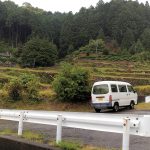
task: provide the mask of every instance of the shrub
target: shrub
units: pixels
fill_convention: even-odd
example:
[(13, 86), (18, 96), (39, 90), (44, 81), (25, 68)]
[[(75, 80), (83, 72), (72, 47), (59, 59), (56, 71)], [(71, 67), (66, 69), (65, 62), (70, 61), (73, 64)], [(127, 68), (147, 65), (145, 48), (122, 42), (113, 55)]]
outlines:
[(109, 50), (105, 48), (102, 52), (104, 56), (105, 55), (109, 55)]
[(88, 71), (76, 66), (73, 66), (69, 64), (63, 64), (62, 66), (62, 70), (60, 74), (55, 78), (52, 84), (52, 85), (54, 89), (57, 94), (58, 98), (61, 100), (70, 101), (75, 100), (73, 101), (85, 100), (87, 98), (89, 91), (89, 73)]
[(23, 74), (21, 75), (17, 78), (11, 80), (6, 86), (6, 88), (8, 92), (9, 97), (13, 100), (15, 100), (13, 101), (19, 100), (24, 97), (25, 98), (29, 99), (30, 100), (38, 100), (38, 95), (39, 83), (35, 75), (29, 74)]
[(12, 79), (8, 85), (7, 86), (8, 94), (11, 99), (15, 101), (18, 100), (20, 100), (22, 95), (22, 88), (21, 83), (19, 79)]
[(38, 80), (36, 76), (32, 74), (22, 74), (20, 77), (21, 84), (24, 92), (28, 99), (31, 100), (38, 100), (38, 96), (39, 84)]

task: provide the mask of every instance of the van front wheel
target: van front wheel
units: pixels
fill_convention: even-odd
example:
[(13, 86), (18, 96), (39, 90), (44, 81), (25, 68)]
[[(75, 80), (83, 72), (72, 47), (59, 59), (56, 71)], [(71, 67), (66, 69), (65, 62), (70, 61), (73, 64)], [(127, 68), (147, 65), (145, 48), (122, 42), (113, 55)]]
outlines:
[(94, 108), (96, 113), (100, 113), (101, 109)]
[(119, 107), (118, 103), (115, 103), (113, 107), (113, 109), (116, 113), (117, 111), (118, 113)]

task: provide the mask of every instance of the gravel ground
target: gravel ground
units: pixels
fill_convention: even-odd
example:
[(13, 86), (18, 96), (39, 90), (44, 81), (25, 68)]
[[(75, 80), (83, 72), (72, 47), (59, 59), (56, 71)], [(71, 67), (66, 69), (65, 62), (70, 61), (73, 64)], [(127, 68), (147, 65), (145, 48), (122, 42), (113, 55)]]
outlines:
[[(63, 128), (62, 139), (65, 140), (75, 141), (85, 144), (96, 146), (112, 148), (112, 147), (117, 149), (121, 148), (122, 144), (122, 134), (111, 133), (105, 132), (92, 131), (88, 130), (77, 129), (67, 128)], [(54, 126), (43, 125), (35, 124), (24, 123), (24, 128), (25, 130), (29, 130), (33, 132), (37, 132), (43, 134), (45, 137), (45, 142), (47, 142), (50, 140), (55, 140), (56, 132), (56, 127)], [(150, 138), (135, 136), (131, 135), (130, 138), (130, 150), (150, 150)], [(10, 121), (8, 121), (0, 120), (0, 130), (9, 129), (7, 128), (18, 131), (17, 130), (18, 123)], [(137, 114), (141, 115), (148, 114), (150, 115), (150, 111), (144, 111), (126, 110), (124, 109), (120, 111), (119, 110), (118, 114)], [(105, 113), (112, 113), (112, 111), (105, 111)]]

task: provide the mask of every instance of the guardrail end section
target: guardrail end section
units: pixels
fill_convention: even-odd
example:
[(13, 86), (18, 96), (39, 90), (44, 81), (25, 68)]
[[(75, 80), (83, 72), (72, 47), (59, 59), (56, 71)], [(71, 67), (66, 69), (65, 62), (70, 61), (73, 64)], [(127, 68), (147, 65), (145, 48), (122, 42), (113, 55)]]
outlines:
[(122, 150), (129, 150), (129, 144), (130, 130), (130, 118), (124, 118), (123, 121), (123, 137), (122, 146)]
[(144, 115), (143, 119), (141, 120), (141, 124), (140, 128), (141, 126), (140, 131), (141, 129), (140, 134), (141, 136), (150, 137), (150, 131), (149, 127), (150, 123), (150, 115)]

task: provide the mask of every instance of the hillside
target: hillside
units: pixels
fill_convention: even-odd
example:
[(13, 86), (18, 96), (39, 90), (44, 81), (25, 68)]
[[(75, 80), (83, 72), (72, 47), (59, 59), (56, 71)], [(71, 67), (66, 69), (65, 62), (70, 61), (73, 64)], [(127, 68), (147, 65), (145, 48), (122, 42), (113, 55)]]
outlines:
[[(143, 95), (149, 94), (150, 90), (150, 64), (148, 61), (147, 63), (123, 61), (116, 61), (100, 60), (86, 59), (81, 58), (77, 57), (79, 58), (74, 58), (72, 61), (72, 65), (73, 63), (76, 65), (85, 68), (90, 71), (91, 76), (90, 78), (91, 84), (96, 81), (101, 80), (114, 80), (125, 81), (129, 82), (134, 85), (140, 94)], [(41, 86), (41, 90), (46, 90), (50, 89), (51, 82), (52, 82), (54, 77), (61, 71), (60, 68), (59, 64), (53, 67), (41, 68), (32, 68), (34, 69), (29, 68), (9, 67), (0, 67), (0, 83), (1, 87), (11, 79), (16, 78), (20, 75), (24, 73), (29, 74), (35, 74), (39, 79)]]
[[(18, 108), (19, 107), (27, 109), (33, 106), (29, 104), (41, 104), (34, 109), (53, 109), (51, 110), (70, 108), (71, 104), (75, 109), (77, 104), (72, 105), (72, 104), (59, 103), (56, 94), (52, 88), (52, 82), (56, 76), (61, 72), (61, 62), (67, 62), (85, 69), (90, 72), (90, 86), (96, 81), (109, 80), (127, 81), (133, 84), (139, 95), (146, 95), (150, 94), (150, 13), (150, 7), (148, 1), (144, 4), (137, 2), (139, 1), (117, 0), (113, 0), (109, 3), (105, 3), (101, 0), (100, 0), (95, 7), (91, 6), (90, 8), (81, 8), (80, 11), (74, 14), (72, 12), (66, 13), (55, 12), (55, 13), (45, 11), (38, 8), (34, 8), (30, 3), (24, 3), (21, 7), (10, 1), (0, 1), (0, 107)], [(27, 89), (26, 80), (31, 80), (35, 78), (39, 83), (37, 87), (33, 82), (30, 91), (34, 93), (32, 98), (39, 101), (31, 101), (24, 95), (28, 93)], [(14, 95), (19, 95), (19, 90), (22, 90), (21, 94), (23, 95), (21, 101), (13, 103), (9, 96), (9, 88), (13, 88)], [(17, 80), (21, 75), (28, 75), (27, 79), (23, 77), (23, 81)], [(20, 82), (24, 85), (24, 89), (20, 86)], [(89, 105), (88, 106), (84, 109), (89, 109)], [(11, 84), (12, 80), (14, 84)]]
[[(49, 58), (45, 59), (42, 54), (39, 54), (42, 49), (37, 48), (32, 54), (31, 51), (33, 50), (27, 48), (29, 44), (38, 45), (39, 47), (43, 47), (42, 43), (48, 46), (57, 56), (54, 57), (55, 59), (62, 58), (67, 55), (83, 47), (89, 43), (89, 41), (94, 40), (101, 39), (103, 44), (103, 50), (113, 52), (126, 52), (132, 55), (143, 52), (144, 51), (149, 52), (150, 48), (150, 7), (148, 1), (144, 4), (137, 2), (139, 1), (117, 0), (113, 0), (109, 3), (105, 3), (101, 0), (100, 0), (95, 7), (91, 6), (90, 8), (81, 8), (80, 11), (74, 14), (72, 12), (66, 13), (55, 12), (55, 13), (45, 11), (34, 7), (29, 3), (25, 3), (20, 7), (13, 2), (9, 1), (0, 2), (0, 63), (5, 62), (7, 65), (9, 60), (12, 63), (19, 63), (23, 65), (23, 66), (27, 65), (33, 67), (34, 63), (37, 66), (50, 66), (54, 64), (50, 61), (52, 57), (50, 51), (48, 54)], [(36, 60), (44, 60), (48, 63), (44, 64), (43, 65), (41, 61), (36, 64)], [(33, 44), (35, 41), (35, 37), (38, 38), (37, 44)], [(25, 62), (24, 60), (30, 61), (30, 63)]]

